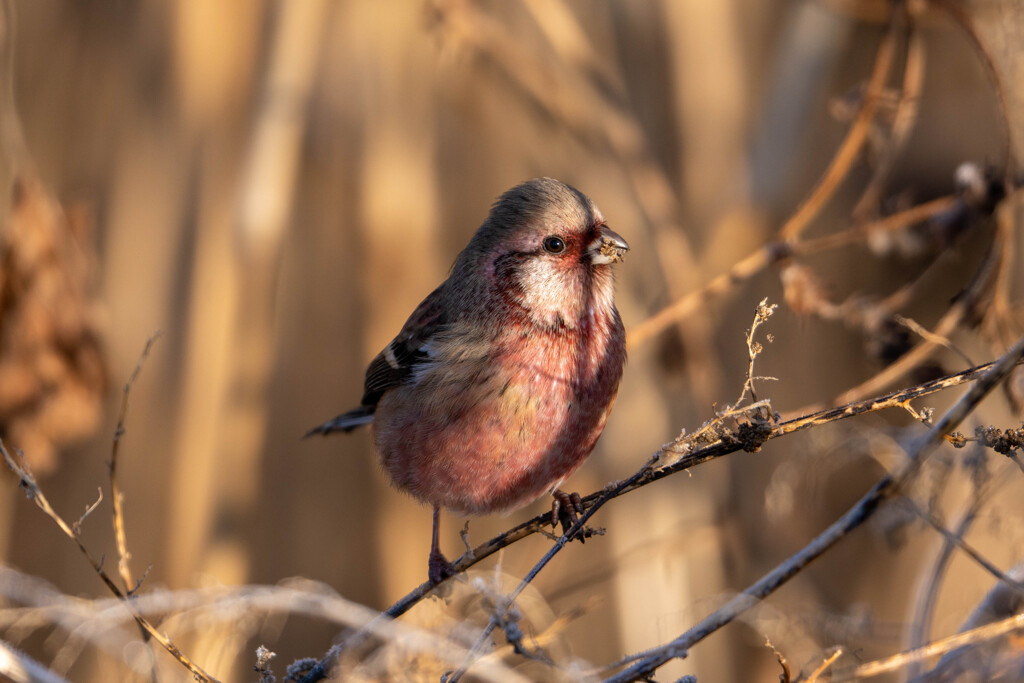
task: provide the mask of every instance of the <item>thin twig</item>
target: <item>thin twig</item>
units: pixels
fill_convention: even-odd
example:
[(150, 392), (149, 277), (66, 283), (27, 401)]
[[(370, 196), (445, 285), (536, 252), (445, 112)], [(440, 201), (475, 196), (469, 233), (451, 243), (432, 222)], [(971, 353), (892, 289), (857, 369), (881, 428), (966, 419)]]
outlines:
[(842, 180), (846, 177), (864, 145), (894, 59), (896, 44), (903, 22), (901, 12), (894, 12), (888, 31), (879, 45), (871, 75), (865, 91), (861, 108), (825, 172), (811, 193), (779, 231), (780, 239), (787, 241), (797, 238), (806, 228), (832, 196)]
[(835, 652), (834, 652), (827, 658), (815, 669), (807, 680), (807, 683), (815, 683), (826, 671), (844, 652), (842, 648), (837, 648)]
[(8, 451), (0, 439), (0, 453), (8, 467), (19, 477), (22, 487), (39, 508), (74, 542), (102, 581), (115, 596), (122, 601), (140, 627), (190, 671), (195, 679), (207, 683), (217, 683), (216, 679), (209, 675), (180, 650), (169, 638), (158, 631), (156, 627), (140, 614), (127, 594), (122, 591), (98, 561), (94, 560), (76, 532), (52, 507), (35, 480), (26, 463), (17, 461)]
[(849, 672), (837, 672), (833, 674), (832, 682), (866, 679), (900, 669), (910, 664), (972, 644), (987, 642), (1024, 628), (1024, 612), (1008, 618), (935, 641), (927, 645), (879, 660), (866, 663)]
[(4, 641), (0, 641), (0, 675), (5, 676), (14, 683), (69, 683), (64, 677), (60, 676), (25, 654)]
[[(118, 420), (111, 446), (111, 455), (109, 463), (109, 472), (112, 500), (112, 523), (118, 555), (118, 570), (123, 582), (126, 595), (130, 598), (141, 586), (142, 578), (137, 582), (133, 582), (129, 563), (131, 558), (127, 543), (124, 515), (124, 495), (119, 486), (117, 475), (117, 466), (121, 440), (126, 431), (126, 422), (131, 388), (141, 372), (144, 363), (157, 339), (162, 335), (158, 329), (147, 340), (134, 368), (124, 386)], [(157, 671), (154, 652), (148, 643), (149, 635), (146, 629), (139, 624), (140, 634), (147, 647), (151, 661), (151, 682), (157, 683)]]
[(911, 318), (906, 317), (897, 314), (892, 317), (895, 321), (917, 334), (922, 338), (944, 347), (959, 356), (970, 366), (976, 365), (970, 357), (956, 346), (952, 341), (945, 337), (936, 334), (928, 330)]
[(998, 383), (1002, 381), (1024, 356), (1024, 337), (1021, 337), (957, 402), (927, 433), (917, 439), (907, 451), (907, 458), (894, 472), (882, 478), (847, 512), (817, 537), (721, 608), (669, 643), (619, 661), (615, 666), (631, 665), (619, 673), (606, 679), (607, 683), (621, 683), (646, 679), (661, 666), (672, 659), (687, 656), (689, 648), (724, 626), (771, 594), (823, 553), (872, 516), (882, 503), (900, 489), (917, 471), (946, 434), (957, 426)]
[(897, 105), (890, 135), (883, 152), (875, 167), (872, 177), (853, 210), (852, 215), (856, 218), (866, 217), (877, 209), (884, 186), (917, 121), (921, 94), (923, 87), (926, 70), (927, 54), (922, 33), (913, 22), (913, 17), (908, 13), (907, 19), (908, 23), (902, 91)]
[(120, 442), (126, 431), (125, 426), (131, 388), (139, 375), (153, 345), (162, 333), (158, 330), (148, 338), (135, 367), (124, 386), (118, 420), (113, 439), (109, 467), (109, 473), (113, 503), (113, 527), (119, 559), (118, 569), (125, 586), (125, 591), (130, 595), (134, 590), (129, 563), (131, 556), (127, 546), (123, 507), (124, 496), (119, 487), (117, 476), (117, 467)]
[(703, 305), (713, 297), (722, 295), (738, 284), (749, 280), (769, 266), (776, 264), (790, 256), (807, 256), (865, 241), (867, 236), (872, 233), (895, 232), (948, 211), (959, 201), (954, 195), (947, 195), (915, 206), (870, 223), (858, 225), (830, 235), (790, 243), (770, 242), (736, 263), (726, 272), (713, 278), (702, 288), (690, 292), (630, 329), (628, 333), (627, 344), (633, 350), (678, 322), (685, 320), (701, 309)]
[[(920, 647), (927, 642), (941, 580), (958, 545), (947, 537), (929, 572), (918, 595), (910, 624), (909, 644), (911, 649)], [(962, 537), (974, 522), (984, 502), (990, 498), (988, 490), (991, 485), (976, 487), (970, 503), (952, 532), (958, 538)], [(918, 673), (912, 665), (909, 672), (910, 677)], [(995, 481), (1002, 482), (1010, 481), (1006, 477)]]
[[(773, 315), (778, 306), (777, 304), (767, 305), (767, 297), (758, 304), (752, 325), (747, 334), (746, 339), (749, 361), (746, 378), (739, 397), (735, 402), (726, 408), (726, 412), (733, 411), (741, 405), (749, 391), (753, 401), (758, 401), (754, 386), (754, 379), (777, 379), (772, 377), (755, 377), (754, 372), (755, 362), (757, 357), (764, 348), (755, 339), (757, 328)], [(769, 342), (773, 341), (771, 334), (766, 336)]]
[(1000, 253), (1006, 249), (1005, 238), (997, 233), (996, 237), (972, 278), (961, 294), (940, 319), (929, 336), (879, 373), (837, 397), (836, 403), (844, 403), (854, 401), (883, 389), (894, 381), (905, 375), (929, 357), (940, 346), (932, 339), (949, 337), (972, 311), (985, 292), (989, 290), (989, 285), (998, 274), (1000, 265)]

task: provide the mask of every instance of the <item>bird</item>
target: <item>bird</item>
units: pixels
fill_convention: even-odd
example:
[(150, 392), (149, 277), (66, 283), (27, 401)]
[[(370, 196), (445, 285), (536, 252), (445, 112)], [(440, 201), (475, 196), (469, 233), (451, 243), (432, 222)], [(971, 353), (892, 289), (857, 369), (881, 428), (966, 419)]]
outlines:
[(574, 512), (583, 512), (578, 494), (565, 494), (559, 487), (593, 451), (614, 403), (626, 359), (624, 327), (614, 301), (613, 265), (622, 260), (630, 245), (610, 227), (595, 204), (580, 191), (553, 178), (536, 178), (513, 187), (498, 198), (485, 220), (456, 259), (447, 279), (422, 301), (393, 340), (368, 364), (361, 405), (311, 430), (306, 436), (350, 431), (372, 423), (374, 444), (392, 484), (433, 508), (433, 528), (427, 578), (435, 585), (455, 573), (439, 546), (441, 508), (468, 516), (511, 511), (547, 494), (553, 495), (552, 525), (558, 522), (560, 505), (575, 519)]

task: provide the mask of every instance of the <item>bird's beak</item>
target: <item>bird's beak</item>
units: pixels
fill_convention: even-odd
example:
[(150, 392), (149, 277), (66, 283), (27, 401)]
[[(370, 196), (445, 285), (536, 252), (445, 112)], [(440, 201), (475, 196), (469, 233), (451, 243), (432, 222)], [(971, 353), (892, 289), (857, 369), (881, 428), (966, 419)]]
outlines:
[(628, 243), (618, 234), (606, 226), (602, 226), (600, 235), (588, 245), (588, 252), (591, 258), (591, 263), (597, 265), (614, 263), (620, 261), (629, 249)]

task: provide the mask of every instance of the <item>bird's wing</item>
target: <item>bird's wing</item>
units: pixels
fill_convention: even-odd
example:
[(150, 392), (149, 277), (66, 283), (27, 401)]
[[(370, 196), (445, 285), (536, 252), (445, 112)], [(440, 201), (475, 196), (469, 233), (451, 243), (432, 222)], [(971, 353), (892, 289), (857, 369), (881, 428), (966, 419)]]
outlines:
[(430, 360), (426, 344), (446, 325), (446, 316), (441, 303), (441, 287), (438, 287), (421, 303), (409, 318), (398, 335), (370, 362), (365, 375), (364, 394), (362, 401), (362, 406), (374, 406), (388, 389), (401, 385), (409, 381), (417, 367)]
[(363, 398), (360, 406), (341, 415), (309, 431), (306, 436), (317, 434), (326, 435), (335, 431), (349, 432), (358, 427), (372, 422), (377, 403), (385, 391), (408, 381), (412, 378), (414, 370), (430, 359), (427, 347), (429, 341), (445, 324), (445, 316), (441, 305), (440, 286), (417, 307), (398, 335), (370, 363), (366, 372)]

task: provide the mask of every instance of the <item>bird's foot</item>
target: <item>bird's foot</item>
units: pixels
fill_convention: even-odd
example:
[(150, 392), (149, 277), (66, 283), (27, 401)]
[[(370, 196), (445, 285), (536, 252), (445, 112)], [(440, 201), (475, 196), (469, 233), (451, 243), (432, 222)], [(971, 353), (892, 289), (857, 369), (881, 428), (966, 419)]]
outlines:
[[(557, 489), (552, 492), (553, 499), (551, 513), (552, 527), (556, 528), (561, 524), (563, 534), (567, 535), (572, 527), (578, 521), (579, 517), (585, 510), (581, 496), (577, 492), (569, 493)], [(602, 535), (604, 530), (585, 526), (569, 539), (578, 538), (582, 544), (585, 539), (594, 535)]]
[(428, 578), (431, 584), (436, 585), (453, 576), (457, 573), (454, 567), (444, 556), (439, 550), (432, 550), (428, 559)]

